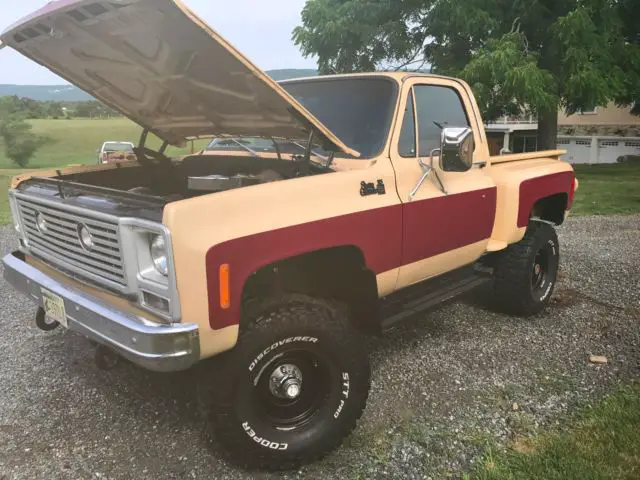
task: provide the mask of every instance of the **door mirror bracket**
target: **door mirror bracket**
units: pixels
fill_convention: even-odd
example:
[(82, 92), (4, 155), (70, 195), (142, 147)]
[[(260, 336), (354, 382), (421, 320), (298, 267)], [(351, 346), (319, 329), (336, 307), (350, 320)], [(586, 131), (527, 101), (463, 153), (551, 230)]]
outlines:
[(437, 172), (433, 167), (434, 158), (436, 155), (440, 155), (441, 149), (435, 149), (430, 152), (430, 156), (429, 163), (425, 163), (423, 158), (418, 157), (418, 161), (420, 165), (423, 169), (423, 174), (414, 188), (410, 192), (408, 200), (412, 201), (416, 194), (419, 189), (432, 171), (433, 171), (442, 192), (446, 195), (447, 193), (441, 180)]

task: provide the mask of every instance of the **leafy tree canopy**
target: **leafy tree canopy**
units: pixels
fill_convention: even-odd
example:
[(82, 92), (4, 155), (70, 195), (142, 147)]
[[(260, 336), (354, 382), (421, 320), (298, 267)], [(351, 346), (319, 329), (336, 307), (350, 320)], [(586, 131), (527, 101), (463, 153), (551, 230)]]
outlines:
[(320, 72), (325, 74), (390, 69), (416, 70), (429, 63), (434, 73), (463, 77), (473, 86), (486, 121), (504, 114), (514, 115), (526, 110), (539, 116), (540, 146), (555, 147), (558, 108), (562, 107), (570, 113), (615, 101), (621, 105), (635, 104), (640, 114), (640, 0), (307, 0), (302, 16), (302, 24), (293, 31), (293, 39), (306, 56), (317, 55)]
[(5, 151), (5, 155), (13, 161), (16, 165), (23, 168), (27, 166), (29, 161), (40, 147), (50, 142), (52, 140), (45, 136), (41, 136), (33, 133), (31, 124), (24, 120), (26, 116), (23, 112), (13, 110), (16, 104), (10, 100), (4, 101), (8, 97), (4, 97), (0, 103), (0, 139)]

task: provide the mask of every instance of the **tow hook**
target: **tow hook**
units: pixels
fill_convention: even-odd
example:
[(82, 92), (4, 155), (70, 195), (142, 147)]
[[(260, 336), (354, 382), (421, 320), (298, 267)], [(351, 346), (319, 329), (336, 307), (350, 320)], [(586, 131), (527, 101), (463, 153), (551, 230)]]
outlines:
[(119, 364), (120, 358), (113, 350), (107, 347), (102, 345), (98, 345), (95, 352), (94, 359), (97, 367), (101, 370), (110, 370), (114, 368)]
[(49, 332), (54, 330), (60, 325), (58, 321), (48, 319), (44, 309), (40, 307), (36, 313), (36, 319), (35, 317), (37, 327), (43, 331)]

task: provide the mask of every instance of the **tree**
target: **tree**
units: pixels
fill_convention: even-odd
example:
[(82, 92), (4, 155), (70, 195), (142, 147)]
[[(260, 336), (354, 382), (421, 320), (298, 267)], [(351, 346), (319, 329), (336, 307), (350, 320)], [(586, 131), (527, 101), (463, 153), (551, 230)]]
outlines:
[(75, 116), (82, 118), (88, 118), (96, 115), (96, 107), (93, 102), (88, 101), (86, 102), (80, 102), (76, 104), (75, 111)]
[(640, 28), (638, 24), (639, 2), (635, 0), (308, 0), (302, 12), (302, 25), (293, 30), (293, 38), (305, 56), (316, 55), (321, 74), (383, 69), (415, 70), (429, 63), (435, 73), (462, 77), (472, 85), (486, 121), (527, 111), (538, 116), (540, 148), (555, 148), (557, 135), (557, 114), (560, 107), (571, 113), (613, 101), (620, 105), (640, 104)]
[(13, 113), (9, 113), (4, 104), (0, 103), (0, 138), (4, 144), (5, 154), (11, 160), (18, 166), (24, 168), (27, 166), (29, 161), (38, 149), (52, 140), (49, 137), (37, 135), (32, 132), (32, 126), (24, 120), (23, 116)]
[(57, 119), (61, 117), (64, 117), (64, 111), (62, 107), (62, 104), (58, 102), (49, 102), (46, 107), (47, 113), (48, 116), (54, 119)]
[(118, 116), (119, 114), (114, 111), (100, 102), (93, 100), (95, 101), (91, 101), (79, 102), (75, 104), (75, 116), (83, 118), (96, 117), (102, 118), (103, 117), (109, 117)]

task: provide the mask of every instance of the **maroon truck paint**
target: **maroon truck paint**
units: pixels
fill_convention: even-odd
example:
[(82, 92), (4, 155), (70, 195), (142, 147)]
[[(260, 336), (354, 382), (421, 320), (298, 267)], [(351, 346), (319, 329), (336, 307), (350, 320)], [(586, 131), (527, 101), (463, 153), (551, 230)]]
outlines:
[[(482, 190), (407, 203), (330, 218), (252, 235), (232, 240), (212, 247), (207, 253), (206, 258), (210, 325), (215, 330), (239, 323), (242, 290), (250, 275), (261, 268), (277, 261), (326, 248), (345, 246), (356, 246), (362, 251), (367, 267), (377, 274), (489, 238), (493, 227), (496, 207), (496, 188)], [(222, 264), (230, 264), (231, 306), (223, 310), (219, 303), (219, 269)]]
[(489, 238), (494, 225), (497, 201), (497, 189), (495, 187), (459, 194), (449, 195), (421, 201), (404, 204), (403, 246), (402, 265), (406, 265)]
[(530, 214), (536, 202), (543, 198), (560, 193), (567, 193), (567, 209), (571, 208), (573, 200), (572, 192), (575, 175), (573, 171), (548, 175), (523, 181), (520, 186), (519, 197), (519, 209), (518, 213), (517, 226), (521, 228), (528, 225)]
[[(272, 263), (306, 253), (333, 247), (353, 245), (358, 247), (363, 252), (367, 266), (377, 274), (392, 269), (401, 263), (402, 205), (397, 205), (340, 216), (278, 229), (235, 239), (214, 246), (207, 252), (206, 259), (210, 326), (215, 330), (239, 323), (241, 297), (244, 284), (252, 273)], [(219, 266), (226, 263), (230, 264), (230, 284), (231, 300), (229, 309), (221, 309), (219, 302)]]

